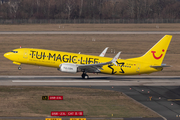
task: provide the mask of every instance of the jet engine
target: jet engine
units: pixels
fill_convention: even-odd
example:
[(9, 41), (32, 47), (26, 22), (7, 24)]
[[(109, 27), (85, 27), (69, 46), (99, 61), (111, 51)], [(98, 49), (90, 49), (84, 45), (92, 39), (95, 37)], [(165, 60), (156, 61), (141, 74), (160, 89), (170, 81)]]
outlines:
[(75, 64), (67, 63), (63, 63), (61, 64), (60, 65), (59, 71), (60, 70), (62, 72), (75, 73), (79, 72), (78, 71), (77, 65)]

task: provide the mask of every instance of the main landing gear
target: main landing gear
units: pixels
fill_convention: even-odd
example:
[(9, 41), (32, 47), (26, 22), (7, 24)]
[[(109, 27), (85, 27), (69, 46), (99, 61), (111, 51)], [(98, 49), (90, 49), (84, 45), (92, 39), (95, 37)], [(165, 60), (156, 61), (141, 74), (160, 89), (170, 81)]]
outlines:
[(89, 77), (84, 71), (82, 75), (81, 75), (83, 79), (88, 79)]

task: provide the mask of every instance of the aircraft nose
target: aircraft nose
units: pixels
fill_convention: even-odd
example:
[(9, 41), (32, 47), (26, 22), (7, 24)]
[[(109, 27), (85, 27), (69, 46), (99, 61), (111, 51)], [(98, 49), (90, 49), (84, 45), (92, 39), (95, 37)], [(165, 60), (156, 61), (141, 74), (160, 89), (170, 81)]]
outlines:
[(9, 58), (10, 56), (10, 54), (9, 53), (5, 53), (4, 56), (5, 58)]

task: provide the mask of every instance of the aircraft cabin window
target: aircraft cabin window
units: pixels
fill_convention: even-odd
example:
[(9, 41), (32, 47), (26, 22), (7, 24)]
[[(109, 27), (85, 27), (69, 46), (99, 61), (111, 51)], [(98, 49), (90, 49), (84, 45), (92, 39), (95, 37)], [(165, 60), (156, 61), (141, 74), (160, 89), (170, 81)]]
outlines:
[(14, 53), (18, 53), (18, 51), (10, 51)]

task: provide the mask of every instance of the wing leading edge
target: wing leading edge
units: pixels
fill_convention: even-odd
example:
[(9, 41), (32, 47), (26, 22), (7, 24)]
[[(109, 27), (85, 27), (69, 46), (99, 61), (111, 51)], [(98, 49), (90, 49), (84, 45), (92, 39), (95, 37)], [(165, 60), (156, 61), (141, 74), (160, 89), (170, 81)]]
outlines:
[(82, 70), (80, 71), (93, 72), (100, 72), (100, 69), (102, 69), (102, 66), (105, 65), (113, 63), (115, 63), (119, 57), (119, 56), (121, 52), (117, 52), (119, 53), (117, 54), (116, 55), (111, 61), (103, 63), (93, 64), (86, 64), (78, 65), (78, 68)]

